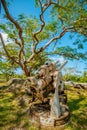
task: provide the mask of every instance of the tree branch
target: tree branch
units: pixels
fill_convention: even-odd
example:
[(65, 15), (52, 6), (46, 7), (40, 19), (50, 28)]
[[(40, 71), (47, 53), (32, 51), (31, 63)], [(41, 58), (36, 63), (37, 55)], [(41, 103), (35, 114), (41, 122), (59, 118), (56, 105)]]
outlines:
[[(16, 39), (18, 38), (14, 38), (16, 44), (19, 45), (20, 49), (21, 47), (21, 45), (20, 42)], [(24, 59), (24, 63), (26, 61), (24, 49), (23, 48)], [(19, 52), (18, 56), (19, 55), (20, 58), (20, 54), (22, 52)], [(22, 50), (20, 50), (20, 51), (21, 51)], [(22, 59), (20, 59), (20, 60), (21, 60)]]
[(8, 58), (15, 62), (15, 63), (19, 64), (20, 63), (16, 61), (12, 55), (11, 57), (7, 50), (4, 42), (2, 34), (0, 32), (0, 37), (3, 47), (4, 50)]
[(63, 54), (59, 52), (54, 52), (50, 54), (49, 53), (46, 55), (56, 55), (54, 54), (62, 56), (73, 59), (79, 60), (79, 58), (75, 56), (75, 57), (71, 54)]
[(19, 45), (20, 48), (21, 46), (20, 42), (16, 39), (18, 38), (14, 38), (16, 44)]
[(61, 35), (57, 35), (59, 36), (53, 38), (45, 44), (46, 45), (41, 48), (40, 49), (38, 52), (38, 53), (43, 51), (44, 50), (54, 41), (60, 39), (66, 32), (70, 32), (68, 31), (75, 28), (72, 26), (73, 27), (64, 28), (64, 30), (59, 34)]
[(42, 22), (41, 27), (38, 31), (33, 34), (33, 36), (36, 41), (35, 45), (33, 47), (33, 52), (35, 52), (37, 44), (39, 43), (39, 41), (37, 37), (37, 36), (41, 31), (42, 33), (43, 28), (44, 30), (45, 24), (45, 23), (43, 15), (44, 13), (48, 8), (51, 4), (55, 4), (53, 2), (49, 1), (49, 4), (47, 1), (43, 6), (40, 0), (39, 1), (41, 8), (40, 21)]
[(74, 31), (74, 27), (72, 26), (70, 27), (68, 27), (63, 30), (60, 34), (61, 35), (57, 35), (59, 36), (53, 38), (45, 44), (45, 46), (40, 48), (37, 52), (32, 53), (31, 57), (27, 60), (27, 64), (28, 63), (34, 58), (34, 56), (45, 50), (50, 44), (56, 40), (60, 39), (66, 32), (68, 32), (73, 29)]
[(83, 17), (85, 18), (82, 18), (78, 20), (72, 21), (74, 23), (81, 21), (87, 21), (87, 18)]
[(32, 53), (32, 54), (28, 60), (27, 59), (26, 63), (29, 63), (34, 57), (37, 53)]
[(1, 2), (5, 11), (7, 17), (16, 27), (19, 32), (19, 37), (21, 41), (22, 45), (21, 43), (21, 46), (19, 54), (19, 62), (21, 62), (21, 57), (23, 52), (23, 54), (24, 55), (23, 51), (24, 52), (23, 50), (24, 48), (24, 40), (22, 36), (22, 29), (17, 21), (14, 20), (11, 16), (6, 5), (6, 1), (5, 0), (1, 0)]

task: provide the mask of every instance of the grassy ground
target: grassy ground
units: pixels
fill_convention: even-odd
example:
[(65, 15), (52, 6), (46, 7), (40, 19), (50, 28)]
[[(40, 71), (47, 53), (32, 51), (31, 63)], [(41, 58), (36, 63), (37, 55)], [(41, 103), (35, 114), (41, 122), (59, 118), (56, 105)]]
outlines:
[(67, 92), (68, 99), (68, 103), (70, 110), (70, 115), (71, 115), (69, 124), (67, 125), (65, 130), (87, 130), (87, 90), (82, 90), (70, 88)]
[[(22, 109), (19, 105), (18, 107), (18, 103), (17, 100), (18, 94), (13, 94), (9, 92), (7, 92), (5, 91), (6, 87), (2, 87), (1, 89), (0, 87), (0, 130), (16, 130), (20, 130), (18, 129), (15, 129), (15, 127), (21, 127), (24, 129), (19, 129), (22, 130), (39, 130), (39, 128), (35, 128), (32, 126), (30, 126), (29, 120), (28, 118), (28, 114), (27, 116), (24, 112), (26, 106), (25, 105)], [(63, 128), (60, 129), (63, 130), (87, 130), (87, 90), (81, 90), (70, 88), (68, 86), (68, 90), (66, 91), (68, 98), (68, 103), (70, 110), (70, 120), (68, 124)], [(59, 128), (55, 128), (54, 130), (59, 130)], [(1, 84), (0, 84), (1, 87), (3, 85)], [(14, 129), (13, 128), (14, 126)]]

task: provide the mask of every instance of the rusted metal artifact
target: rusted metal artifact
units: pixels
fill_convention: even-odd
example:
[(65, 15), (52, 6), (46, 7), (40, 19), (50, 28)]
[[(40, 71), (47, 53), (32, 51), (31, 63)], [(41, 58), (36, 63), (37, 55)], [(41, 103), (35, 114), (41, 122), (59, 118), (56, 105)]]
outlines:
[(58, 61), (50, 63), (47, 63), (44, 65), (39, 69), (37, 74), (33, 77), (28, 77), (25, 83), (26, 86), (28, 86), (26, 90), (27, 91), (28, 91), (32, 98), (29, 109), (30, 113), (31, 124), (32, 123), (37, 124), (37, 123), (41, 125), (42, 126), (57, 126), (66, 124), (66, 123), (69, 118), (69, 110), (67, 104), (67, 97), (65, 93), (64, 83), (62, 79), (61, 69), (62, 69), (67, 62), (65, 61), (61, 66), (57, 67)]

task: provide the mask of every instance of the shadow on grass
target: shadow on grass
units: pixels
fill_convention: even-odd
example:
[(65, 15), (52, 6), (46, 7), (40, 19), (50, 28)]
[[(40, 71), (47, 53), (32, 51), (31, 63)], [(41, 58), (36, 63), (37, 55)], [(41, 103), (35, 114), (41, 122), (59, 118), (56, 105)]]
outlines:
[(15, 94), (12, 94), (8, 92), (9, 93), (5, 92), (7, 93), (3, 93), (3, 89), (0, 94), (0, 130), (6, 130), (4, 129), (8, 130), (12, 130), (14, 126), (15, 127), (19, 127), (21, 125), (26, 128), (29, 128), (29, 119), (25, 113), (24, 112), (24, 108), (20, 108), (17, 103), (17, 96), (19, 95)]
[[(69, 107), (71, 112), (78, 110), (81, 106), (79, 103), (85, 99), (85, 98), (81, 96), (80, 98), (76, 99), (72, 99), (69, 101), (68, 102)], [(86, 105), (85, 103), (84, 105)]]
[(70, 101), (69, 99), (68, 103), (70, 111), (70, 121), (68, 125), (70, 129), (68, 130), (87, 130), (87, 99), (83, 96), (78, 96), (80, 97), (76, 99), (72, 98)]

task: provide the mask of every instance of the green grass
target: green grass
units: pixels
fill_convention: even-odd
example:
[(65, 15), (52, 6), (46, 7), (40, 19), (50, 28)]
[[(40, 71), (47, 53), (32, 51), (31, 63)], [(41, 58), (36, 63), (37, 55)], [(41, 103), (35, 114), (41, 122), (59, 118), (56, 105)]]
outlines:
[[(72, 89), (71, 87), (71, 89), (67, 91), (68, 100), (68, 104), (70, 111), (70, 121), (66, 127), (65, 126), (65, 130), (87, 130), (87, 90)], [(78, 94), (78, 90), (80, 93), (81, 94)]]
[[(11, 130), (11, 128), (20, 127), (25, 129), (23, 130), (39, 130), (39, 129), (32, 126), (30, 126), (28, 115), (27, 116), (24, 112), (26, 106), (25, 105), (22, 109), (18, 104), (18, 100), (17, 99), (19, 95), (19, 94), (12, 93), (4, 91), (7, 89), (4, 86), (4, 90), (2, 86), (2, 89), (0, 89), (0, 130)], [(79, 90), (77, 89), (70, 88), (70, 89), (66, 91), (68, 98), (68, 105), (70, 109), (70, 120), (67, 125), (63, 128), (61, 129), (66, 130), (87, 130), (87, 90), (81, 90), (80, 89), (80, 94), (78, 94), (78, 92)], [(59, 130), (59, 128), (55, 128), (54, 130)]]
[(3, 88), (1, 89), (0, 90), (0, 130), (9, 130), (14, 127), (25, 127), (27, 130), (29, 127), (29, 121), (28, 116), (24, 114), (24, 108), (21, 108), (18, 104), (18, 102), (17, 97), (20, 96), (14, 93), (13, 94), (9, 92), (6, 92), (4, 87), (4, 90)]

